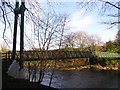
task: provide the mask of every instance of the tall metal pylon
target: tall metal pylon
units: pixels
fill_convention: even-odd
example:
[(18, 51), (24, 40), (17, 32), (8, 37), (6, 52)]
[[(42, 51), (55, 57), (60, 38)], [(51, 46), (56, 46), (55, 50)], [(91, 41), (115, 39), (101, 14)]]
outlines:
[(14, 28), (13, 41), (13, 49), (12, 53), (13, 51), (12, 58), (13, 60), (17, 59), (15, 58), (16, 52), (16, 47), (17, 33), (17, 27), (18, 19), (19, 13), (21, 15), (21, 19), (20, 30), (20, 60), (18, 61), (20, 66), (20, 69), (24, 68), (23, 67), (23, 58), (24, 60), (23, 56), (24, 44), (24, 19), (25, 5), (25, 0), (21, 0), (21, 5), (19, 8), (19, 1), (16, 0), (16, 3), (14, 11), (14, 16), (15, 14), (14, 19)]

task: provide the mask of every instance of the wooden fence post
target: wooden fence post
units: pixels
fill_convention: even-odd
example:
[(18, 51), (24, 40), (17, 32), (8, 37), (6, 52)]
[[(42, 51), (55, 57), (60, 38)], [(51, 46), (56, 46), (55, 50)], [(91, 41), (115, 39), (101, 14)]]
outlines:
[(9, 50), (8, 52), (8, 58), (10, 61), (10, 54), (11, 54)]
[(8, 57), (7, 53), (8, 54), (6, 51), (5, 55), (6, 53), (6, 60), (8, 59), (7, 55)]

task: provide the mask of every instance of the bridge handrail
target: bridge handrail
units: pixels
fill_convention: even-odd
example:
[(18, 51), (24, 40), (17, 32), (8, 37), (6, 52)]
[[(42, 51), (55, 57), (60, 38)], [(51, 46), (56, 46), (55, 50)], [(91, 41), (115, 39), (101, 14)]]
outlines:
[(116, 57), (120, 58), (120, 53), (116, 53), (106, 52), (95, 52), (98, 57), (114, 57), (112, 58)]
[[(80, 52), (82, 51), (67, 51), (63, 50), (65, 51), (25, 51), (23, 52), (24, 56), (24, 59), (41, 59), (39, 58), (43, 59), (47, 58), (45, 59), (66, 59), (69, 58), (67, 59), (78, 58), (120, 58), (120, 53), (116, 53), (102, 52), (95, 51), (95, 52), (86, 51)], [(2, 53), (2, 59), (11, 59), (12, 57), (12, 52), (8, 51), (10, 52)], [(20, 59), (20, 53), (18, 50), (16, 53), (16, 59)]]

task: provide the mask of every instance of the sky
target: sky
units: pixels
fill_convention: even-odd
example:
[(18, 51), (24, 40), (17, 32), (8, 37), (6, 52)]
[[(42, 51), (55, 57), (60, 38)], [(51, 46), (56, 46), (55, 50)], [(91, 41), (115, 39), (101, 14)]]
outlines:
[[(99, 36), (100, 38), (101, 36), (102, 41), (105, 42), (109, 41), (110, 40), (114, 40), (117, 32), (118, 30), (117, 26), (110, 29), (107, 29), (111, 26), (110, 25), (100, 24), (104, 21), (110, 19), (109, 17), (105, 17), (105, 16), (98, 15), (98, 11), (97, 10), (93, 11), (89, 11), (88, 13), (85, 13), (85, 9), (80, 9), (79, 6), (76, 6), (76, 3), (69, 3), (67, 2), (65, 6), (64, 5), (62, 9), (66, 9), (65, 12), (69, 13), (70, 10), (71, 15), (69, 16), (70, 20), (69, 25), (71, 27), (71, 31), (73, 32), (80, 31), (84, 31), (89, 34), (95, 34)], [(114, 11), (109, 11), (109, 13), (113, 12)]]
[[(110, 40), (114, 40), (117, 32), (118, 31), (117, 26), (114, 27), (110, 29), (107, 28), (111, 27), (109, 25), (101, 24), (101, 22), (109, 20), (110, 18), (105, 16), (99, 15), (97, 14), (99, 13), (97, 9), (92, 10), (94, 11), (90, 11), (87, 13), (84, 12), (87, 11), (83, 8), (84, 9), (80, 9), (79, 5), (75, 2), (61, 2), (60, 4), (55, 6), (58, 11), (64, 14), (64, 13), (70, 16), (68, 16), (69, 21), (68, 25), (70, 28), (70, 32), (84, 31), (85, 32), (89, 34), (93, 34), (94, 36), (94, 34), (99, 36), (103, 42), (106, 42)], [(1, 22), (0, 24), (1, 24), (0, 30), (1, 28), (0, 39), (1, 43), (3, 42), (2, 35), (3, 30), (4, 32), (3, 28), (5, 28), (1, 26), (3, 26)], [(10, 29), (7, 33), (6, 31), (6, 35), (10, 37), (9, 38), (13, 39), (12, 38), (12, 37), (10, 33)], [(108, 13), (111, 13), (116, 12), (116, 8), (114, 11), (110, 11), (109, 9)], [(17, 49), (19, 49), (19, 44), (18, 42)], [(111, 18), (114, 20), (117, 18)], [(18, 41), (19, 39), (19, 34), (18, 36)], [(19, 30), (18, 31), (19, 33)], [(12, 49), (12, 46), (11, 47)]]

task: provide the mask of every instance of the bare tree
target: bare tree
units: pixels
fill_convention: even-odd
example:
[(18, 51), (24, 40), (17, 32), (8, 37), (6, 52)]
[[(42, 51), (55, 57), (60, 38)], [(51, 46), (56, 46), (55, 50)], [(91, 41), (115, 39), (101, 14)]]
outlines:
[(12, 25), (11, 23), (14, 21), (11, 19), (11, 15), (12, 16), (14, 11), (12, 3), (8, 2), (6, 2), (3, 0), (1, 0), (0, 7), (0, 17), (1, 19), (0, 20), (3, 25), (4, 25), (3, 32), (3, 36), (2, 36), (6, 44), (9, 46), (8, 44), (12, 42), (11, 41), (7, 35), (6, 36), (6, 31), (8, 31), (8, 28), (11, 32), (8, 32), (12, 34)]
[[(82, 8), (86, 9), (86, 13), (88, 13), (97, 9), (98, 12), (95, 12), (102, 16), (103, 16), (107, 17), (106, 16), (110, 19), (106, 21), (102, 21), (99, 23), (104, 24), (110, 25), (109, 28), (109, 29), (119, 24), (119, 20), (117, 18), (120, 16), (119, 13), (120, 8), (119, 1), (116, 1), (112, 0), (114, 1), (104, 0), (94, 0), (94, 2), (90, 1), (86, 2), (80, 2), (78, 3), (80, 8)], [(114, 19), (115, 20), (112, 19), (113, 17)], [(113, 11), (115, 12), (112, 12)]]
[[(64, 35), (64, 33), (66, 29), (66, 24), (68, 23), (67, 16), (65, 15), (63, 15), (56, 13), (56, 11), (50, 8), (47, 8), (47, 11), (41, 10), (41, 8), (37, 7), (35, 8), (38, 8), (33, 11), (36, 13), (31, 12), (32, 10), (30, 11), (28, 10), (29, 15), (25, 17), (28, 18), (30, 18), (30, 20), (28, 19), (27, 23), (28, 22), (31, 22), (31, 25), (33, 25), (32, 30), (34, 37), (34, 41), (35, 43), (33, 44), (37, 44), (37, 49), (38, 47), (39, 51), (43, 51), (41, 53), (41, 58), (43, 58), (43, 59), (37, 62), (36, 60), (36, 62), (38, 65), (39, 70), (38, 71), (39, 75), (38, 80), (39, 83), (41, 83), (44, 77), (45, 72), (46, 68), (47, 56), (47, 52), (51, 49), (55, 48), (56, 44), (57, 45), (59, 46), (56, 48), (60, 48), (62, 46), (62, 42)], [(52, 77), (54, 73), (54, 70), (51, 75), (50, 82), (49, 86), (50, 84), (51, 86), (52, 78)], [(33, 77), (34, 77), (36, 73), (31, 73)], [(39, 5), (41, 4), (35, 3), (33, 4)], [(31, 41), (30, 37), (28, 40), (29, 41)], [(31, 2), (32, 6), (36, 7), (32, 4)], [(56, 64), (55, 65), (56, 67)], [(36, 68), (36, 65), (35, 66)]]
[[(64, 38), (65, 35), (64, 35), (66, 31), (66, 26), (68, 22), (67, 17), (65, 16), (63, 17), (59, 17), (61, 18), (60, 25), (58, 31), (59, 31), (57, 35), (58, 37), (58, 43), (57, 41), (58, 46), (58, 50), (60, 50), (62, 48), (63, 44), (64, 40), (63, 42)], [(50, 79), (49, 86), (51, 86), (53, 78), (54, 73), (55, 73), (57, 62), (55, 59), (54, 66), (54, 67), (51, 73)], [(60, 55), (59, 51), (58, 52)], [(57, 55), (58, 55), (58, 54), (57, 53)]]
[(72, 45), (72, 48), (81, 48), (79, 49), (83, 51), (86, 50), (89, 46), (89, 50), (90, 49), (93, 51), (99, 49), (99, 45), (100, 47), (102, 45), (102, 41), (101, 41), (100, 37), (99, 37), (96, 35), (89, 35), (85, 32), (81, 31), (80, 32), (76, 32), (72, 34), (67, 35), (65, 41), (66, 42), (68, 43), (64, 43), (68, 45), (68, 47), (71, 47)]
[(9, 49), (5, 43), (1, 43), (0, 46), (0, 51), (3, 53), (7, 53), (5, 52), (9, 51)]
[(75, 47), (75, 41), (74, 43), (75, 33), (71, 33), (67, 35), (64, 37), (64, 45), (66, 48), (70, 47), (74, 48), (72, 47)]

